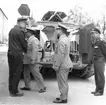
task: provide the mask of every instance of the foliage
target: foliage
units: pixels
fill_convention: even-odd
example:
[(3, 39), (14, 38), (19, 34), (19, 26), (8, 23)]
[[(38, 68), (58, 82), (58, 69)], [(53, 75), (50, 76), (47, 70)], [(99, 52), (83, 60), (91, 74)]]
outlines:
[(77, 5), (72, 9), (70, 9), (69, 14), (67, 17), (67, 18), (64, 19), (65, 22), (74, 23), (74, 24), (83, 25), (93, 22), (92, 18), (85, 12), (84, 12), (83, 8)]

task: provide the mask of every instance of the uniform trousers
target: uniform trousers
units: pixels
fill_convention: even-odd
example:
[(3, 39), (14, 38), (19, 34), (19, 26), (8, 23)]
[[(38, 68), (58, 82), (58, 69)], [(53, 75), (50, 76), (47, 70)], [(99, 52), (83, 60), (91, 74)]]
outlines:
[(8, 58), (9, 72), (9, 92), (12, 94), (16, 94), (18, 91), (18, 87), (22, 72), (23, 62), (23, 53), (21, 52), (8, 51), (8, 56), (7, 54)]
[(102, 93), (104, 92), (105, 81), (105, 77), (104, 73), (105, 69), (105, 62), (104, 58), (97, 58), (99, 59), (95, 59), (94, 62), (94, 68), (95, 76), (95, 80), (96, 90), (94, 91), (98, 91)]
[(39, 88), (39, 89), (43, 89), (45, 87), (43, 78), (39, 70), (39, 65), (35, 64), (24, 64), (24, 78), (25, 86), (28, 88), (30, 88), (30, 74), (31, 72), (33, 76)]
[(64, 100), (68, 98), (68, 89), (69, 91), (68, 83), (68, 79), (69, 69), (58, 69), (60, 70), (56, 71), (57, 80), (60, 93), (60, 99)]

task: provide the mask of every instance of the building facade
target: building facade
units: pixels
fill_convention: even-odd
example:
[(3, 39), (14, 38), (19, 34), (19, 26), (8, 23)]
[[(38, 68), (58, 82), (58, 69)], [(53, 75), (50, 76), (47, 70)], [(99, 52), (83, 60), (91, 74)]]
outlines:
[(0, 43), (4, 43), (7, 42), (8, 38), (8, 18), (7, 17), (1, 8), (0, 9)]

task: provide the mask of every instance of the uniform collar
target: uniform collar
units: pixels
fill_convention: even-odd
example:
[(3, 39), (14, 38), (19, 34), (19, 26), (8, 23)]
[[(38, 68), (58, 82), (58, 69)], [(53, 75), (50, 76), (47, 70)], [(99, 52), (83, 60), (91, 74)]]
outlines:
[(35, 36), (33, 35), (29, 37), (28, 40), (28, 41), (32, 40)]
[(21, 28), (17, 25), (13, 26), (19, 28)]
[(26, 29), (22, 28), (18, 25), (13, 26), (17, 28), (18, 28), (25, 32), (26, 32)]
[(60, 40), (65, 37), (67, 36), (64, 34), (60, 36), (59, 40)]

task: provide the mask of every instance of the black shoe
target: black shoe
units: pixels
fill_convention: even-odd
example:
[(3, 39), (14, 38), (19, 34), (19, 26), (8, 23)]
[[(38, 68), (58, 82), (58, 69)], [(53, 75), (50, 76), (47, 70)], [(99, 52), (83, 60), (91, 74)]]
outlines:
[(60, 100), (60, 98), (56, 98), (56, 100)]
[(67, 103), (67, 99), (63, 100), (59, 99), (60, 100), (55, 99), (57, 100), (53, 101), (53, 103)]
[(10, 94), (11, 97), (19, 97), (24, 96), (24, 93), (21, 93), (19, 92), (15, 94)]
[(97, 92), (93, 95), (96, 96), (102, 96), (104, 94), (101, 92)]
[(19, 89), (22, 89), (20, 90), (30, 91), (32, 89), (25, 87)]
[(44, 87), (44, 88), (39, 90), (39, 94), (40, 93), (46, 92), (46, 87)]
[(97, 91), (93, 91), (93, 92), (90, 93), (93, 94), (97, 93)]
[(45, 92), (46, 91), (46, 87), (44, 87)]

